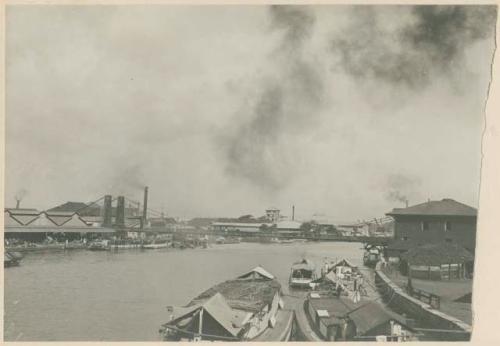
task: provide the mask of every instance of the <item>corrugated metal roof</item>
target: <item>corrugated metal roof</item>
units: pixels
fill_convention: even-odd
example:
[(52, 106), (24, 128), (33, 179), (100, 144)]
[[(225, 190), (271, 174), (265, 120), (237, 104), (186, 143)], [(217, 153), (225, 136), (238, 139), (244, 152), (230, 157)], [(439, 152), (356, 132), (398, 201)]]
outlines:
[(116, 231), (112, 228), (94, 227), (85, 226), (81, 227), (46, 227), (42, 226), (38, 227), (34, 226), (5, 226), (5, 232), (18, 233), (112, 233)]
[(416, 205), (406, 208), (395, 208), (390, 212), (385, 214), (390, 216), (407, 215), (423, 215), (446, 216), (477, 216), (477, 209), (474, 208), (451, 199), (446, 198), (440, 201), (430, 201)]

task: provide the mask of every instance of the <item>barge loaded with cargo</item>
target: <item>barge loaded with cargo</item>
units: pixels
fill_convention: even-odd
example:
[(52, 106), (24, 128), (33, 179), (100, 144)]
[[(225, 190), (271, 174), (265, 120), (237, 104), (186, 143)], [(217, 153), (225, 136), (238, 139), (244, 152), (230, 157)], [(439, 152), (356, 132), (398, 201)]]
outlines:
[(184, 307), (170, 307), (170, 320), (161, 326), (160, 333), (163, 340), (168, 341), (288, 341), (291, 337), (294, 320), (294, 311), (290, 309), (285, 309), (280, 284), (273, 275), (261, 267), (257, 267), (249, 272), (218, 284), (205, 291), (195, 298)]

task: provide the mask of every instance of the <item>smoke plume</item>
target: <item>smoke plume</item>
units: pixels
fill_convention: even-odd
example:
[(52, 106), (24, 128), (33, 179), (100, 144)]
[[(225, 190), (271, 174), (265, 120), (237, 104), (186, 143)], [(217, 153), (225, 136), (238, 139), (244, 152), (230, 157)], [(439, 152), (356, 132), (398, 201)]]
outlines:
[(120, 169), (115, 171), (113, 177), (110, 181), (107, 192), (116, 195), (121, 195), (130, 196), (131, 198), (135, 198), (138, 192), (144, 189), (145, 186), (144, 181), (145, 181), (143, 169), (141, 164), (129, 164), (121, 163), (121, 165), (117, 165)]
[(323, 81), (316, 67), (306, 55), (305, 46), (309, 41), (313, 31), (315, 20), (314, 15), (305, 6), (271, 6), (269, 12), (271, 31), (281, 33), (281, 40), (269, 60), (272, 72), (256, 86), (261, 91), (248, 113), (242, 115), (247, 117), (240, 123), (232, 134), (222, 138), (224, 155), (227, 160), (227, 170), (232, 176), (245, 179), (255, 185), (266, 189), (277, 190), (286, 185), (293, 174), (293, 158), (286, 157), (286, 150), (280, 140), (283, 135), (301, 133), (307, 130), (308, 123), (316, 114), (321, 104), (323, 89)]
[(399, 202), (404, 203), (412, 199), (416, 199), (419, 195), (418, 189), (419, 190), (421, 183), (419, 178), (407, 176), (402, 174), (392, 174), (387, 176), (385, 186), (385, 197), (387, 201), (392, 202)]
[(15, 200), (19, 202), (20, 202), (27, 196), (28, 192), (26, 189), (22, 188), (17, 191), (15, 195)]
[[(373, 79), (396, 86), (406, 86), (414, 89), (426, 86), (434, 76), (450, 77), (462, 64), (466, 47), (493, 34), (495, 28), (496, 14), (496, 6), (410, 6), (410, 20), (405, 21), (404, 25), (389, 28), (374, 7), (363, 6), (354, 8), (351, 22), (342, 34), (331, 39), (331, 51), (339, 55), (339, 64), (345, 72), (357, 79)], [(407, 7), (397, 8), (403, 15)]]

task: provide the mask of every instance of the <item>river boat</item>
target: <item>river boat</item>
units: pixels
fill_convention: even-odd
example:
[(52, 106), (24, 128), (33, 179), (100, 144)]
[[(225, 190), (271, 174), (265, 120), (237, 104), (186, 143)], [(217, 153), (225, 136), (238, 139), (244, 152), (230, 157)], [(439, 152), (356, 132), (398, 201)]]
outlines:
[(156, 239), (158, 240), (155, 240), (151, 243), (142, 245), (142, 248), (145, 249), (158, 249), (165, 248), (169, 247), (170, 243), (166, 240), (161, 239), (163, 240)]
[(314, 290), (309, 292), (301, 308), (296, 309), (297, 332), (307, 341), (415, 341), (420, 333), (412, 327), (412, 323), (391, 310), (382, 303), (373, 283), (368, 282), (369, 278), (365, 278), (357, 266), (345, 259), (341, 259), (330, 266), (330, 270), (315, 282)]
[(363, 257), (363, 264), (366, 266), (370, 267), (374, 267), (381, 258), (380, 250), (376, 249), (365, 250)]
[(8, 252), (8, 251), (4, 253), (4, 269), (5, 267), (9, 267), (18, 266), (19, 265), (22, 258), (22, 256), (20, 253), (16, 252)]
[(88, 250), (93, 251), (106, 251), (111, 249), (110, 245), (108, 240), (102, 240), (98, 241), (94, 241), (90, 242), (87, 248)]
[(290, 287), (295, 288), (307, 289), (310, 288), (310, 284), (316, 279), (316, 268), (313, 262), (307, 259), (302, 259), (301, 261), (297, 262), (292, 265), (289, 279), (289, 283)]
[(218, 284), (203, 292), (184, 307), (169, 307), (170, 321), (162, 325), (160, 332), (164, 341), (288, 341), (291, 335), (294, 318), (294, 311), (284, 309), (284, 304), (281, 294), (281, 286), (274, 276), (261, 267), (257, 267), (249, 272)]
[(236, 237), (221, 237), (223, 236), (216, 238), (215, 242), (217, 243), (215, 244), (236, 244), (240, 243), (240, 239)]
[(416, 341), (419, 334), (404, 317), (390, 310), (377, 300), (364, 300), (355, 302), (349, 297), (331, 295), (331, 292), (311, 292), (305, 302), (303, 309), (296, 313), (302, 318), (297, 318), (297, 327), (301, 335), (306, 336), (305, 341), (349, 341)]

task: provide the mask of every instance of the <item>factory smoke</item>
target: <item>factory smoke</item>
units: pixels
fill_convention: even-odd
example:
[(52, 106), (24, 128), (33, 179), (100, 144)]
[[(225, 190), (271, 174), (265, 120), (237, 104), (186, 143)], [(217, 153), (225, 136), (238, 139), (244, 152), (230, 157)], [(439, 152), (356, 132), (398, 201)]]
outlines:
[(412, 89), (422, 88), (438, 76), (451, 77), (458, 71), (463, 62), (465, 49), (470, 45), (493, 34), (495, 28), (496, 14), (496, 6), (417, 6), (392, 8), (400, 16), (407, 16), (408, 19), (399, 24), (387, 25), (387, 21), (375, 7), (363, 6), (353, 8), (351, 22), (340, 35), (331, 38), (331, 52), (338, 57), (339, 64), (344, 71), (358, 80), (372, 79), (396, 86), (406, 86)]
[(403, 204), (409, 201), (415, 202), (420, 196), (419, 192), (421, 185), (421, 181), (419, 178), (405, 175), (401, 174), (391, 174), (386, 177), (385, 185), (384, 187), (385, 193), (385, 197), (388, 202), (399, 202)]
[[(6, 48), (7, 68), (5, 196), (14, 196), (21, 187), (29, 190), (29, 201), (23, 201), (23, 207), (48, 208), (66, 201), (92, 201), (106, 193), (141, 199), (144, 184), (151, 188), (150, 206), (168, 203), (170, 212), (179, 216), (261, 215), (263, 206), (273, 205), (283, 209), (296, 202), (302, 215), (311, 215), (320, 211), (343, 220), (380, 213), (407, 198), (413, 203), (426, 198), (453, 198), (476, 206), (485, 100), (491, 76), (496, 10), (495, 6), (225, 6), (117, 6), (112, 8), (86, 5), (77, 11), (72, 7), (12, 7), (7, 14)], [(387, 186), (385, 179), (394, 172), (422, 179), (422, 185), (411, 188)], [(424, 196), (415, 196), (416, 191), (425, 191)]]
[(232, 135), (220, 138), (227, 161), (227, 172), (233, 176), (246, 179), (255, 185), (266, 189), (277, 190), (286, 185), (291, 177), (293, 158), (288, 160), (279, 139), (285, 133), (303, 132), (307, 129), (308, 121), (314, 117), (321, 106), (323, 90), (323, 79), (304, 48), (313, 33), (315, 20), (312, 11), (305, 7), (295, 6), (270, 6), (269, 13), (271, 30), (281, 33), (281, 40), (276, 49), (269, 58), (272, 73), (256, 86), (261, 90), (251, 109), (250, 114), (243, 114), (248, 117), (241, 122)]
[[(247, 97), (240, 103), (245, 105), (244, 110), (239, 109), (233, 117), (236, 124), (216, 140), (221, 144), (227, 172), (233, 177), (240, 178), (264, 190), (279, 191), (295, 178), (297, 162), (296, 156), (300, 154), (300, 149), (295, 151), (288, 146), (285, 137), (309, 134), (320, 129), (325, 119), (321, 115), (326, 94), (335, 85), (336, 73), (342, 72), (358, 83), (365, 81), (373, 84), (368, 91), (372, 98), (382, 92), (405, 93), (401, 86), (410, 91), (421, 91), (441, 77), (452, 80), (461, 68), (466, 48), (476, 42), (492, 35), (496, 18), (496, 8), (488, 6), (391, 6), (383, 10), (374, 6), (354, 6), (347, 13), (347, 19), (341, 29), (336, 31), (316, 30), (333, 25), (328, 21), (318, 19), (319, 10), (303, 6), (272, 6), (268, 9), (270, 30), (281, 35), (264, 68), (269, 71), (268, 75), (256, 82), (253, 89), (259, 91), (257, 97)], [(336, 119), (335, 105), (330, 99), (328, 118)], [(390, 97), (384, 105), (390, 112), (393, 99), (404, 100), (405, 98)], [(323, 52), (311, 43), (323, 42), (327, 49)], [(450, 81), (450, 88), (459, 88), (460, 82)], [(389, 25), (388, 18), (405, 18)]]

